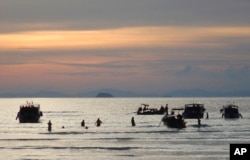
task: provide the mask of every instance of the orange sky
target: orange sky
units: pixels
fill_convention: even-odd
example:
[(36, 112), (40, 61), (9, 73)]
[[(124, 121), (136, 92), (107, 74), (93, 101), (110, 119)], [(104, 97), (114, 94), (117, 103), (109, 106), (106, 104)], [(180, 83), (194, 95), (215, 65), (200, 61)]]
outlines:
[[(131, 28), (125, 28), (85, 31), (39, 31), (21, 32), (0, 34), (0, 47), (2, 51), (9, 51), (4, 54), (10, 54), (21, 49), (32, 57), (43, 52), (57, 50), (65, 52), (74, 52), (74, 50), (97, 50), (116, 49), (121, 50), (127, 48), (145, 48), (172, 48), (194, 48), (198, 49), (209, 48), (225, 48), (230, 47), (230, 43), (220, 40), (230, 37), (250, 37), (250, 28), (244, 27), (191, 27), (187, 28), (177, 27), (135, 27)], [(83, 84), (92, 85), (100, 83), (98, 80), (103, 79), (102, 83), (108, 86), (116, 81), (120, 82), (116, 85), (121, 87), (120, 83), (126, 84), (131, 78), (131, 85), (133, 82), (138, 83), (146, 79), (150, 81), (162, 81), (163, 84), (165, 79), (160, 76), (152, 76), (155, 71), (160, 70), (179, 71), (183, 70), (185, 66), (181, 65), (169, 65), (168, 67), (155, 64), (157, 66), (157, 70), (154, 69), (141, 64), (142, 62), (146, 64), (152, 61), (160, 61), (164, 55), (169, 55), (169, 53), (161, 53), (159, 57), (151, 53), (147, 54), (142, 51), (133, 51), (125, 57), (113, 55), (108, 57), (95, 55), (73, 56), (70, 54), (54, 57), (52, 52), (50, 57), (46, 56), (42, 63), (36, 58), (21, 64), (7, 65), (2, 65), (1, 70), (2, 76), (14, 79), (19, 76), (21, 83), (17, 83), (15, 87), (27, 81), (27, 79), (33, 79), (34, 85), (46, 85), (52, 87), (56, 84), (63, 88), (67, 83)], [(194, 57), (191, 53), (180, 53), (167, 57), (168, 61), (177, 61), (181, 58), (191, 61)], [(226, 70), (221, 66), (213, 66), (205, 64), (199, 66), (203, 71), (220, 70)], [(115, 67), (122, 65), (129, 66), (128, 62), (133, 63), (132, 68), (137, 69), (129, 71), (131, 68)], [(121, 76), (112, 78), (113, 82), (110, 81), (110, 76), (119, 73), (125, 73)], [(112, 65), (113, 67), (101, 67), (113, 62), (117, 63)], [(195, 59), (205, 59), (202, 56)], [(206, 56), (206, 60), (209, 60), (209, 56)], [(65, 81), (60, 82), (60, 78)], [(145, 85), (141, 82), (142, 87)], [(136, 64), (137, 61), (141, 63)], [(84, 77), (84, 79), (78, 77)]]
[(235, 36), (243, 37), (250, 35), (250, 28), (246, 27), (192, 27), (188, 28), (172, 27), (133, 27), (135, 28), (130, 28), (108, 29), (104, 30), (70, 31), (39, 31), (23, 32), (0, 34), (0, 48), (9, 50), (14, 49), (26, 48), (41, 49), (80, 49), (84, 48), (91, 49), (114, 48), (139, 47), (143, 47), (147, 48), (159, 46), (166, 47), (178, 47), (190, 45), (199, 45), (200, 47), (207, 46), (223, 47), (227, 44), (220, 43), (213, 41), (209, 42), (208, 40), (211, 39), (216, 40), (216, 38)]
[(2, 0), (0, 7), (0, 93), (11, 92), (33, 92), (41, 90), (52, 90), (66, 92), (76, 92), (110, 88), (147, 93), (152, 92), (156, 93), (182, 89), (226, 90), (249, 90), (250, 72), (250, 61), (249, 50), (250, 34), (249, 13), (250, 1), (207, 1), (191, 0), (187, 2), (181, 0), (167, 1), (157, 0), (153, 1), (147, 0), (129, 0), (125, 1), (115, 0), (107, 0), (103, 1), (95, 0), (88, 1), (48, 0), (39, 1), (13, 0)]

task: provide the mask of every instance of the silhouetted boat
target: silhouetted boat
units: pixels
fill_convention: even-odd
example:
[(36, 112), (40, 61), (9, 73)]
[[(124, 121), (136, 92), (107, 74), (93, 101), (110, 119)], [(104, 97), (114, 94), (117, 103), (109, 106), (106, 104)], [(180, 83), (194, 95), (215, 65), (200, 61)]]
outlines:
[(41, 116), (43, 115), (41, 111), (40, 110), (40, 105), (38, 104), (33, 104), (33, 102), (31, 103), (27, 102), (27, 104), (21, 105), (20, 104), (20, 109), (18, 113), (17, 114), (16, 120), (17, 119), (19, 119), (19, 122), (22, 123), (38, 123)]
[(165, 109), (162, 105), (160, 108), (161, 109), (153, 108), (148, 108), (149, 105), (147, 104), (142, 104), (143, 107), (139, 107), (136, 113), (139, 115), (156, 115), (154, 114), (162, 115), (167, 112), (168, 108), (168, 107), (167, 103)]
[(220, 111), (222, 114), (222, 118), (229, 119), (238, 118), (242, 118), (242, 116), (239, 112), (238, 106), (233, 104), (229, 104), (225, 106), (223, 106), (223, 107)]
[(203, 118), (205, 110), (207, 109), (204, 108), (204, 104), (192, 103), (194, 104), (185, 104), (183, 115), (184, 119), (194, 119)]
[(179, 113), (177, 116), (173, 115), (167, 115), (167, 114), (162, 118), (162, 122), (165, 123), (163, 124), (171, 128), (184, 128), (186, 127), (186, 123), (181, 115)]

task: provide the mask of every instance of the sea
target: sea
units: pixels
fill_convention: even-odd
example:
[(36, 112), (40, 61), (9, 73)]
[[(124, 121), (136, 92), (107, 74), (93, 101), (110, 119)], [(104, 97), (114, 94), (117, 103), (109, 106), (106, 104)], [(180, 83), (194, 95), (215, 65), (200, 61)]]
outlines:
[[(250, 97), (210, 98), (175, 98), (171, 97), (161, 98), (35, 98), (31, 98), (0, 98), (0, 159), (11, 160), (97, 160), (179, 160), (201, 160), (222, 159), (229, 160), (230, 144), (239, 143), (250, 143)], [(136, 115), (136, 111), (143, 103), (148, 104), (152, 108), (159, 108), (168, 104), (169, 109), (183, 106), (189, 103), (203, 103), (209, 115), (209, 119), (201, 119), (201, 126), (199, 127), (196, 119), (186, 119), (187, 127), (183, 129), (167, 128), (161, 121), (163, 115)], [(43, 113), (39, 123), (20, 123), (16, 118), (17, 113), (21, 104), (28, 102), (39, 104)], [(223, 119), (220, 110), (222, 106), (229, 103), (233, 103), (239, 106), (239, 110), (243, 117), (242, 119), (228, 120)], [(95, 123), (98, 118), (103, 122), (100, 127), (96, 127)], [(136, 126), (132, 128), (131, 123), (131, 117), (134, 117)], [(52, 131), (48, 132), (48, 123), (50, 119), (52, 126)], [(80, 126), (83, 119), (85, 122), (85, 127)]]

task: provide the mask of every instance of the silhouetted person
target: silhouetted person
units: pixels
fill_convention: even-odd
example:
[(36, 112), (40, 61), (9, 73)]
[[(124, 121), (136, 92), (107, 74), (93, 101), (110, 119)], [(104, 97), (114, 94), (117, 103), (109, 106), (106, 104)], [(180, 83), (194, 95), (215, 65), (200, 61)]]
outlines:
[(52, 128), (52, 124), (50, 120), (49, 119), (48, 126), (48, 131), (51, 132)]
[(131, 123), (133, 127), (136, 126), (135, 122), (134, 117), (132, 117), (131, 122)]
[(175, 114), (174, 111), (171, 111), (171, 115), (174, 115)]
[(98, 118), (95, 124), (96, 124), (97, 127), (101, 127), (100, 126), (102, 122), (99, 118)]
[(85, 126), (85, 122), (86, 121), (82, 120), (81, 125), (83, 128)]
[(184, 117), (180, 114), (179, 114), (176, 116), (178, 120), (182, 120), (183, 118)]
[(201, 126), (201, 121), (199, 117), (198, 120), (198, 126)]
[(207, 111), (206, 114), (206, 119), (209, 119), (209, 115)]
[(142, 107), (139, 107), (137, 111), (137, 113), (138, 115), (141, 111), (142, 113)]
[(240, 112), (239, 114), (240, 118), (243, 118), (242, 114)]
[(165, 108), (165, 112), (167, 116), (168, 114), (168, 104), (166, 104)]
[(160, 112), (164, 113), (165, 111), (163, 106), (160, 107)]
[(18, 112), (16, 117), (16, 121), (19, 117), (20, 115), (20, 112)]

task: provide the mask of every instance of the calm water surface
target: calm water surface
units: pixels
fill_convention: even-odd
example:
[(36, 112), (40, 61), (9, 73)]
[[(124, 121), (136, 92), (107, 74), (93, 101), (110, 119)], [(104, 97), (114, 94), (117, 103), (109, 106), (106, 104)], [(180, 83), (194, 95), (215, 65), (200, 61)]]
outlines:
[[(206, 160), (217, 159), (229, 159), (229, 143), (250, 143), (250, 98), (105, 98), (24, 98), (2, 98), (0, 101), (0, 155), (1, 159), (20, 160), (27, 160), (31, 159), (42, 160), (56, 159), (60, 160), (65, 159), (75, 160), (86, 159), (97, 160), (101, 159), (118, 160), (129, 160), (133, 159), (144, 160), (162, 159), (167, 160), (173, 160), (202, 159)], [(169, 108), (180, 107), (187, 103), (194, 103), (192, 102), (204, 103), (209, 115), (209, 119), (201, 119), (202, 127), (197, 127), (197, 120), (187, 120), (187, 128), (183, 129), (176, 129), (166, 128), (160, 121), (163, 115), (136, 115), (135, 112), (141, 103), (147, 103), (152, 107), (158, 108), (162, 105), (168, 104)], [(15, 119), (20, 105), (26, 103), (27, 100), (40, 104), (44, 115), (41, 119), (41, 122), (36, 124), (21, 124)], [(229, 102), (233, 102), (238, 105), (243, 116), (243, 119), (233, 120), (223, 120), (219, 111), (222, 105), (226, 104)], [(52, 133), (47, 132), (47, 124), (50, 119), (52, 123)], [(95, 122), (99, 118), (104, 122), (100, 127), (96, 127)], [(131, 116), (135, 116), (136, 127), (131, 127)], [(80, 123), (84, 119), (88, 129), (82, 128)]]

